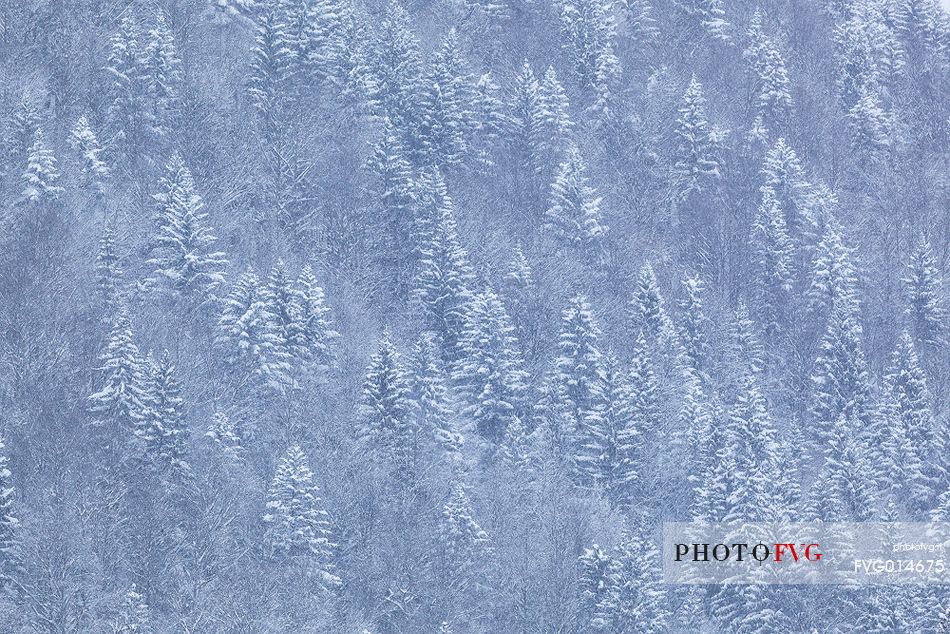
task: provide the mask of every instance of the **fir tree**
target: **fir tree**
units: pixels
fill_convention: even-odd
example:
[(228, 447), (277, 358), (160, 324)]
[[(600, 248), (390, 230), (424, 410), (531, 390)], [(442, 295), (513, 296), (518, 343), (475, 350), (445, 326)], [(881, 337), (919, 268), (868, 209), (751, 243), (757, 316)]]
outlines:
[(720, 175), (720, 168), (706, 113), (706, 101), (702, 87), (694, 75), (680, 101), (675, 128), (676, 142), (673, 159), (673, 183), (675, 200), (684, 201), (695, 192), (702, 192), (708, 188), (710, 179), (717, 179)]
[(454, 359), (458, 352), (457, 347), (465, 322), (465, 309), (473, 294), (474, 276), (469, 264), (467, 253), (460, 243), (450, 199), (446, 195), (432, 226), (432, 231), (420, 248), (419, 271), (415, 280), (415, 296), (422, 308), (430, 327), (441, 339), (446, 359)]
[(541, 100), (540, 84), (530, 64), (526, 59), (514, 80), (513, 94), (509, 100), (511, 106), (507, 117), (509, 138), (530, 179), (542, 173), (545, 167), (544, 156), (544, 149), (546, 141), (542, 127), (543, 115)]
[(609, 577), (612, 561), (610, 555), (596, 543), (589, 548), (585, 548), (579, 558), (580, 572), (579, 583), (580, 605), (580, 617), (583, 627), (597, 627), (593, 621), (597, 613), (598, 607), (605, 598), (609, 589)]
[(812, 264), (811, 281), (807, 294), (810, 306), (823, 315), (830, 315), (836, 307), (840, 306), (842, 310), (848, 313), (856, 313), (859, 307), (857, 296), (857, 274), (851, 260), (852, 250), (844, 244), (839, 226), (835, 218), (828, 218), (823, 235), (817, 246)]
[(911, 327), (917, 340), (923, 344), (932, 345), (944, 342), (947, 325), (947, 311), (944, 298), (942, 276), (934, 258), (930, 244), (926, 239), (922, 239), (911, 254), (906, 276), (903, 281), (907, 289), (908, 300), (907, 311)]
[(421, 134), (430, 154), (432, 163), (439, 167), (459, 164), (467, 158), (473, 127), (472, 98), (472, 81), (465, 71), (456, 33), (453, 28), (444, 39), (435, 57), (431, 73), (427, 79), (427, 89), (424, 96)]
[(708, 369), (709, 359), (709, 337), (712, 327), (711, 323), (704, 313), (703, 304), (703, 295), (705, 288), (703, 280), (697, 275), (685, 276), (681, 283), (685, 294), (678, 304), (680, 315), (680, 337), (683, 343), (683, 352), (688, 366), (700, 377), (704, 377)]
[(154, 630), (151, 626), (150, 610), (143, 595), (139, 593), (137, 586), (133, 583), (125, 597), (122, 607), (112, 627), (112, 634), (152, 634)]
[(34, 142), (36, 133), (41, 126), (41, 118), (34, 104), (29, 100), (22, 100), (16, 107), (6, 123), (6, 155), (8, 164), (17, 168), (27, 163), (30, 148)]
[(474, 424), (476, 432), (489, 441), (498, 444), (503, 441), (506, 427), (523, 414), (525, 406), (526, 378), (512, 326), (503, 304), (490, 289), (474, 296), (468, 307), (465, 325), (459, 344), (460, 360), (453, 375), (464, 403), (463, 412)]
[(181, 476), (191, 471), (188, 459), (189, 432), (186, 421), (180, 383), (175, 376), (175, 368), (166, 349), (157, 362), (151, 360), (148, 379), (145, 383), (145, 415), (138, 434), (145, 444), (146, 449), (161, 468), (169, 470), (177, 476)]
[(8, 459), (2, 437), (0, 440), (0, 591), (7, 592), (10, 588), (11, 584), (17, 581), (22, 565), (22, 556), (19, 533), (19, 526), (20, 522), (16, 516), (15, 499), (15, 489), (11, 480), (11, 473), (8, 467)]
[(857, 434), (856, 421), (848, 419), (843, 411), (834, 421), (828, 433), (824, 453), (824, 460), (815, 485), (812, 500), (819, 515), (824, 521), (837, 522), (868, 522), (873, 515), (876, 504), (873, 481), (869, 478), (870, 470), (866, 462), (867, 448)]
[(262, 297), (281, 351), (285, 357), (297, 359), (303, 355), (302, 345), (305, 337), (303, 319), (301, 313), (302, 293), (288, 276), (283, 262), (278, 260), (269, 274), (267, 283), (262, 292)]
[(149, 122), (145, 104), (145, 76), (141, 61), (139, 22), (131, 9), (123, 14), (118, 30), (109, 40), (110, 49), (106, 69), (112, 80), (109, 88), (108, 129), (119, 149), (127, 155), (134, 156), (142, 146)]
[(762, 168), (763, 190), (767, 188), (772, 192), (784, 215), (786, 226), (791, 235), (798, 239), (810, 236), (815, 228), (816, 222), (809, 207), (806, 203), (806, 196), (810, 188), (796, 153), (788, 144), (784, 138), (779, 137), (769, 149), (764, 159)]
[(292, 94), (290, 88), (293, 82), (291, 51), (288, 46), (286, 28), (282, 15), (272, 3), (258, 3), (254, 18), (256, 26), (255, 44), (252, 50), (253, 59), (248, 87), (248, 93), (260, 117), (266, 138), (273, 142), (284, 122), (284, 114), (288, 107)]
[(422, 114), (422, 63), (419, 43), (411, 28), (411, 20), (407, 11), (397, 0), (393, 0), (387, 7), (378, 31), (370, 65), (374, 84), (373, 99), (380, 114), (388, 118), (403, 137), (410, 152), (415, 155), (423, 149), (409, 145), (409, 141), (418, 131)]
[(297, 309), (300, 322), (298, 352), (306, 363), (329, 368), (335, 358), (335, 345), (340, 336), (334, 328), (330, 316), (330, 310), (326, 303), (323, 287), (319, 286), (310, 266), (303, 267), (297, 280), (298, 300)]
[(582, 88), (588, 90), (600, 108), (605, 107), (608, 100), (610, 87), (619, 77), (619, 63), (615, 51), (616, 26), (611, 6), (602, 0), (562, 0), (559, 7), (560, 13), (561, 31), (566, 40), (573, 64), (574, 73)]
[(242, 458), (245, 452), (244, 442), (239, 428), (229, 416), (223, 411), (218, 410), (213, 414), (210, 429), (204, 435), (214, 441), (221, 449), (224, 452), (234, 460), (238, 460)]
[(102, 313), (105, 320), (110, 321), (119, 311), (122, 300), (123, 271), (120, 263), (120, 259), (116, 251), (114, 225), (110, 222), (106, 222), (99, 243), (99, 250), (96, 257), (96, 288), (103, 307)]
[(159, 203), (155, 219), (155, 228), (151, 241), (151, 258), (147, 261), (154, 269), (156, 276), (177, 292), (186, 295), (196, 294), (205, 299), (224, 281), (223, 272), (226, 261), (223, 253), (214, 250), (217, 239), (206, 225), (206, 214), (202, 212), (203, 202), (195, 190), (194, 181), (180, 154), (175, 153), (166, 165), (164, 174), (160, 182), (161, 191), (152, 197)]
[(507, 123), (504, 104), (500, 97), (500, 90), (490, 73), (484, 73), (475, 80), (472, 98), (473, 120), (477, 130), (473, 146), (478, 160), (484, 164), (491, 165), (493, 161), (491, 155), (497, 140), (503, 133)]
[(756, 106), (758, 117), (768, 126), (774, 128), (782, 126), (790, 112), (792, 100), (789, 90), (789, 80), (784, 60), (772, 40), (764, 33), (762, 13), (755, 11), (747, 35), (749, 43), (743, 54), (749, 62), (752, 72), (755, 76)]
[(564, 403), (575, 427), (579, 427), (583, 422), (600, 409), (604, 402), (605, 371), (603, 353), (600, 348), (601, 331), (586, 297), (579, 295), (572, 298), (562, 313), (560, 330), (557, 341), (557, 355), (554, 361), (554, 380), (564, 398)]
[(864, 167), (872, 167), (885, 160), (893, 144), (893, 133), (894, 123), (890, 114), (883, 109), (877, 95), (872, 90), (863, 90), (860, 97), (848, 112), (848, 121), (851, 134), (852, 147)]
[(100, 156), (102, 149), (95, 134), (85, 116), (79, 118), (70, 135), (69, 140), (70, 144), (79, 155), (81, 159), (81, 172), (84, 178), (93, 185), (97, 193), (102, 193), (104, 180), (110, 176), (110, 170)]
[(304, 562), (308, 576), (313, 578), (326, 590), (333, 590), (341, 584), (334, 561), (336, 544), (332, 542), (329, 516), (324, 508), (305, 455), (299, 445), (292, 445), (277, 465), (277, 469), (268, 491), (266, 510), (263, 518), (266, 528), (266, 552), (277, 560), (295, 560)]
[(110, 425), (113, 432), (127, 431), (131, 435), (139, 426), (143, 416), (146, 399), (143, 389), (144, 381), (144, 372), (139, 351), (133, 340), (132, 326), (127, 312), (123, 308), (114, 316), (111, 333), (107, 345), (99, 356), (100, 370), (103, 376), (100, 389), (89, 396), (90, 409), (99, 425)]
[(817, 434), (816, 441), (823, 443), (828, 442), (828, 434), (835, 433), (835, 426), (848, 423), (870, 426), (870, 385), (867, 368), (861, 345), (861, 329), (856, 316), (845, 306), (838, 305), (833, 308), (826, 332), (821, 342), (819, 354), (812, 377), (814, 392), (812, 414)]
[(658, 362), (673, 359), (678, 354), (675, 327), (664, 306), (664, 301), (652, 265), (648, 262), (644, 262), (638, 276), (634, 295), (629, 304), (630, 332), (636, 336), (641, 332)]
[(218, 322), (218, 342), (226, 347), (228, 360), (233, 366), (243, 368), (267, 394), (283, 393), (289, 384), (290, 359), (281, 345), (271, 314), (267, 308), (264, 294), (259, 279), (250, 269), (240, 276), (225, 299)]
[(608, 586), (604, 596), (600, 602), (594, 620), (595, 628), (614, 634), (619, 634), (632, 631), (661, 632), (666, 629), (668, 616), (665, 605), (665, 592), (658, 580), (658, 557), (655, 549), (648, 537), (637, 532), (629, 532), (624, 535), (611, 560), (608, 570)]
[(551, 187), (550, 203), (545, 215), (546, 224), (559, 240), (570, 246), (583, 249), (589, 253), (599, 251), (602, 240), (608, 229), (604, 224), (600, 207), (602, 199), (596, 196), (594, 189), (587, 184), (586, 166), (576, 146), (571, 146)]
[(565, 152), (569, 149), (574, 123), (570, 116), (568, 98), (556, 75), (553, 67), (549, 65), (539, 85), (538, 96), (538, 125), (540, 137), (543, 141), (546, 155), (544, 161), (545, 166), (551, 166), (559, 164)]
[(491, 552), (491, 545), (488, 535), (480, 526), (475, 517), (475, 513), (462, 482), (456, 482), (452, 487), (449, 497), (442, 510), (438, 531), (439, 561), (442, 574), (454, 592), (463, 592), (473, 587), (477, 582), (476, 573), (485, 563)]
[(402, 480), (408, 483), (415, 476), (417, 453), (419, 441), (419, 428), (413, 417), (409, 380), (398, 353), (388, 333), (384, 333), (370, 362), (362, 389), (361, 418), (358, 436), (368, 449), (394, 467)]
[(28, 152), (26, 168), (22, 176), (24, 187), (22, 194), (26, 200), (33, 203), (43, 201), (57, 199), (64, 189), (56, 184), (59, 179), (59, 172), (56, 166), (56, 158), (44, 143), (43, 132), (41, 128), (37, 128), (35, 132), (33, 142)]
[(757, 308), (766, 334), (771, 337), (780, 331), (793, 281), (792, 268), (793, 246), (787, 232), (784, 218), (774, 194), (768, 187), (762, 187), (762, 197), (752, 229), (752, 243), (755, 260), (755, 292)]
[(420, 203), (420, 195), (408, 154), (399, 132), (388, 118), (384, 118), (380, 138), (373, 146), (372, 155), (366, 166), (372, 171), (378, 182), (377, 193), (384, 223), (388, 230), (384, 245), (391, 259), (403, 266), (408, 264), (412, 247), (413, 216), (417, 207)]
[(142, 66), (148, 81), (145, 89), (150, 110), (150, 134), (157, 139), (165, 139), (175, 127), (180, 113), (184, 79), (183, 75), (182, 62), (177, 51), (173, 35), (166, 22), (164, 13), (160, 9), (155, 15), (153, 27), (145, 34), (147, 43), (143, 52)]
[(452, 417), (452, 405), (447, 378), (447, 373), (441, 357), (438, 340), (434, 333), (426, 331), (422, 333), (415, 347), (412, 361), (411, 384), (411, 392), (413, 404), (418, 419), (422, 427), (427, 430), (434, 430)]

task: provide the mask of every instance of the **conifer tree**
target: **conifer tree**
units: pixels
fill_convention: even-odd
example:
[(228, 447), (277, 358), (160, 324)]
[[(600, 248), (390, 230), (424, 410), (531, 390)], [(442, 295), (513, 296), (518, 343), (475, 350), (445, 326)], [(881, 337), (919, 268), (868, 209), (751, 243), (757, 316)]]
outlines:
[(684, 201), (695, 192), (707, 190), (710, 180), (720, 178), (720, 167), (706, 112), (706, 100), (701, 85), (694, 75), (680, 101), (675, 128), (676, 142), (673, 159), (673, 184), (675, 201)]
[(33, 102), (29, 100), (22, 100), (16, 107), (6, 123), (5, 138), (7, 162), (16, 168), (26, 164), (30, 148), (34, 142), (36, 132), (41, 126), (41, 118)]
[(423, 76), (421, 55), (419, 42), (411, 28), (411, 19), (405, 8), (397, 0), (393, 0), (387, 7), (379, 28), (370, 64), (374, 88), (373, 99), (380, 114), (388, 118), (402, 137), (413, 157), (422, 152), (423, 148), (411, 145), (410, 141), (418, 131), (420, 126)]
[(611, 6), (602, 0), (562, 0), (559, 7), (562, 34), (567, 41), (567, 47), (570, 53), (575, 75), (581, 87), (588, 91), (600, 107), (604, 107), (611, 86), (619, 77), (619, 63), (615, 51), (616, 26)]
[(150, 611), (144, 597), (133, 582), (125, 598), (122, 607), (112, 627), (112, 634), (152, 634), (154, 631), (151, 625)]
[(182, 476), (190, 471), (188, 457), (189, 432), (185, 418), (184, 403), (181, 394), (181, 387), (175, 375), (175, 368), (166, 349), (158, 361), (151, 360), (148, 377), (145, 383), (145, 401), (144, 420), (140, 426), (138, 435), (145, 443), (146, 450), (161, 468), (169, 470), (177, 476)]
[(765, 125), (774, 129), (782, 125), (790, 112), (792, 101), (789, 89), (789, 80), (784, 60), (771, 38), (765, 34), (761, 11), (756, 11), (753, 15), (747, 35), (749, 43), (743, 54), (750, 63), (751, 70), (755, 78), (756, 106), (758, 116)]
[(81, 173), (88, 183), (92, 184), (97, 193), (102, 193), (104, 180), (110, 176), (110, 170), (100, 156), (102, 149), (96, 136), (85, 116), (81, 116), (71, 132), (69, 140), (70, 144), (79, 155), (81, 160)]
[(498, 445), (502, 442), (508, 425), (525, 413), (526, 377), (511, 323), (504, 306), (492, 290), (488, 289), (473, 297), (467, 309), (465, 327), (459, 343), (460, 359), (454, 373), (454, 379), (465, 404), (462, 411), (474, 424), (475, 430), (485, 439)]
[(43, 132), (41, 128), (37, 128), (35, 132), (33, 142), (28, 151), (26, 167), (22, 175), (24, 186), (22, 194), (25, 199), (30, 202), (37, 202), (57, 199), (64, 189), (57, 185), (59, 178), (59, 172), (56, 165), (57, 161), (51, 150), (47, 148), (44, 142)]
[(110, 222), (106, 222), (99, 243), (99, 250), (96, 257), (96, 288), (103, 307), (103, 317), (108, 323), (118, 313), (121, 305), (122, 297), (123, 272), (116, 249), (114, 225)]
[(657, 379), (647, 343), (641, 332), (636, 340), (628, 378), (629, 390), (632, 395), (631, 408), (632, 426), (639, 431), (649, 451), (657, 448), (657, 443), (667, 442), (666, 429), (662, 424)]
[(582, 249), (589, 253), (600, 251), (601, 242), (607, 231), (600, 207), (602, 199), (596, 195), (595, 190), (587, 184), (586, 166), (576, 146), (571, 145), (551, 187), (550, 203), (545, 215), (546, 224), (558, 239), (569, 246)]
[(597, 613), (598, 607), (605, 597), (609, 588), (609, 574), (612, 561), (610, 556), (602, 547), (595, 543), (589, 548), (584, 548), (583, 552), (579, 558), (580, 570), (579, 584), (580, 604), (580, 619), (584, 627), (596, 627), (593, 621)]
[(787, 232), (784, 218), (774, 194), (768, 187), (762, 187), (762, 198), (752, 227), (752, 243), (755, 260), (755, 293), (758, 312), (766, 334), (771, 337), (780, 331), (793, 281), (792, 270), (793, 246)]
[(630, 531), (625, 534), (610, 561), (607, 578), (607, 589), (598, 607), (594, 620), (595, 628), (616, 634), (633, 631), (660, 632), (665, 630), (669, 616), (665, 606), (665, 592), (658, 580), (658, 557), (655, 548), (649, 538), (638, 531)]
[(571, 137), (574, 125), (569, 112), (569, 104), (567, 96), (561, 84), (558, 80), (553, 66), (549, 66), (539, 84), (538, 97), (539, 132), (545, 149), (544, 165), (551, 166), (559, 164), (565, 152), (569, 149)]
[(298, 302), (297, 306), (300, 323), (298, 353), (305, 362), (317, 366), (329, 367), (336, 357), (335, 345), (340, 336), (333, 326), (323, 289), (318, 283), (311, 268), (308, 264), (301, 271), (296, 283)]
[(304, 562), (307, 574), (326, 590), (332, 591), (342, 583), (336, 573), (335, 556), (336, 545), (332, 540), (329, 516), (323, 507), (318, 488), (313, 479), (313, 474), (307, 463), (307, 458), (299, 445), (292, 445), (280, 461), (268, 492), (265, 512), (263, 518), (266, 528), (266, 553), (278, 560), (295, 560)]
[(159, 203), (155, 219), (155, 229), (151, 239), (151, 256), (147, 263), (154, 267), (155, 275), (177, 293), (184, 295), (196, 295), (205, 300), (224, 281), (223, 270), (227, 262), (223, 253), (214, 250), (217, 239), (207, 226), (207, 215), (202, 211), (203, 201), (196, 191), (193, 179), (180, 154), (174, 153), (165, 167), (164, 174), (160, 181), (160, 192), (152, 196)]
[(929, 241), (922, 239), (912, 252), (906, 275), (903, 281), (907, 289), (908, 300), (907, 311), (911, 327), (917, 340), (923, 344), (932, 345), (944, 342), (946, 338), (947, 321), (948, 313), (944, 296), (942, 277), (934, 257)]
[(467, 159), (473, 126), (472, 101), (472, 80), (465, 71), (456, 32), (453, 28), (444, 39), (434, 59), (431, 73), (427, 78), (427, 87), (423, 97), (422, 134), (433, 164), (441, 167), (459, 164)]
[(304, 326), (301, 312), (302, 294), (287, 274), (283, 261), (278, 260), (269, 274), (267, 283), (262, 292), (264, 302), (279, 346), (284, 356), (296, 359), (302, 357), (304, 352), (301, 347), (304, 339)]
[(438, 340), (434, 333), (427, 331), (421, 334), (414, 350), (411, 372), (411, 392), (414, 410), (421, 427), (434, 434), (452, 417), (452, 404), (449, 389), (447, 372), (441, 357)]
[(22, 555), (20, 543), (19, 528), (20, 520), (16, 517), (15, 498), (15, 490), (13, 486), (3, 439), (0, 437), (0, 591), (7, 592), (17, 579), (22, 567)]
[(144, 381), (144, 371), (139, 351), (133, 340), (133, 332), (129, 317), (125, 309), (121, 309), (113, 318), (112, 328), (108, 343), (99, 356), (100, 367), (103, 377), (101, 388), (89, 396), (90, 409), (98, 425), (110, 425), (113, 432), (124, 431), (131, 435), (140, 425), (144, 412), (146, 397), (143, 389)]
[(813, 491), (812, 502), (822, 520), (834, 522), (856, 522), (869, 521), (873, 515), (876, 504), (873, 481), (869, 477), (871, 472), (866, 462), (867, 448), (858, 436), (856, 420), (848, 420), (846, 412), (842, 412), (831, 425), (824, 451), (824, 460)]
[(554, 361), (554, 381), (563, 395), (565, 405), (576, 427), (602, 407), (604, 400), (605, 373), (603, 353), (600, 348), (601, 331), (586, 297), (579, 295), (570, 299), (568, 305), (562, 312), (560, 332), (557, 341), (557, 355)]
[(146, 91), (147, 101), (151, 110), (149, 119), (151, 123), (150, 132), (153, 139), (164, 140), (175, 127), (180, 113), (184, 79), (182, 65), (175, 43), (174, 36), (166, 22), (165, 13), (159, 10), (154, 17), (154, 23), (145, 36), (147, 43), (143, 52), (142, 66), (147, 79)]
[(468, 261), (468, 256), (458, 237), (451, 201), (446, 195), (434, 221), (431, 233), (420, 247), (419, 270), (415, 280), (415, 295), (424, 312), (429, 326), (442, 339), (443, 353), (448, 360), (454, 359), (458, 353), (457, 347), (466, 319), (465, 315), (466, 307), (472, 296), (474, 284), (474, 275)]
[(465, 487), (461, 482), (456, 482), (452, 487), (449, 497), (442, 510), (438, 532), (439, 554), (439, 564), (445, 580), (454, 592), (463, 592), (473, 587), (478, 581), (476, 574), (485, 564), (492, 551), (490, 539), (475, 518), (475, 512), (467, 494)]
[(229, 456), (234, 460), (238, 460), (242, 458), (245, 451), (244, 443), (242, 436), (238, 427), (226, 412), (218, 410), (214, 413), (209, 431), (205, 433), (205, 436), (211, 439)]
[(852, 147), (859, 159), (861, 165), (867, 168), (875, 166), (885, 161), (894, 143), (893, 132), (895, 125), (890, 114), (884, 110), (876, 93), (871, 90), (862, 90), (860, 97), (848, 112), (848, 121), (851, 134), (851, 141)]
[(491, 155), (497, 140), (504, 133), (507, 123), (505, 112), (505, 106), (500, 96), (500, 89), (490, 73), (484, 73), (475, 80), (472, 98), (473, 118), (477, 131), (473, 145), (478, 161), (490, 166), (493, 162)]
[(224, 301), (218, 324), (218, 336), (216, 341), (225, 346), (229, 363), (246, 371), (267, 394), (283, 393), (290, 383), (290, 359), (281, 345), (281, 341), (276, 331), (259, 279), (252, 270), (248, 270), (237, 279)]
[(652, 266), (649, 262), (644, 262), (637, 279), (634, 295), (629, 304), (630, 331), (635, 337), (641, 332), (657, 362), (672, 360), (678, 355), (675, 327), (664, 306), (664, 300), (659, 288), (658, 282)]
[(531, 179), (542, 173), (545, 167), (544, 158), (544, 145), (546, 141), (542, 127), (543, 117), (541, 98), (541, 86), (530, 64), (526, 59), (514, 80), (513, 94), (509, 100), (511, 105), (508, 115), (508, 133), (515, 150)]
[(681, 283), (686, 295), (679, 301), (680, 323), (679, 331), (683, 346), (683, 351), (688, 367), (700, 377), (704, 377), (708, 369), (710, 349), (709, 338), (712, 327), (711, 323), (704, 313), (703, 305), (704, 281), (697, 275), (690, 275), (683, 278)]
[(258, 3), (254, 16), (256, 27), (255, 42), (252, 52), (253, 58), (248, 86), (248, 93), (261, 120), (265, 138), (273, 144), (284, 121), (284, 114), (290, 104), (293, 94), (291, 90), (293, 79), (292, 53), (288, 45), (288, 37), (282, 15), (272, 3)]
[(858, 312), (857, 285), (857, 274), (851, 260), (852, 250), (844, 244), (839, 226), (835, 218), (827, 218), (824, 233), (816, 249), (812, 265), (811, 282), (807, 294), (811, 308), (824, 315), (830, 315), (838, 305), (846, 312), (854, 313)]
[(407, 483), (415, 476), (419, 434), (418, 425), (413, 416), (409, 380), (398, 353), (388, 333), (384, 333), (370, 362), (362, 389), (361, 418), (358, 436), (368, 449), (394, 467), (400, 479)]
[(812, 415), (817, 435), (816, 442), (827, 443), (829, 434), (837, 432), (836, 426), (852, 424), (870, 427), (870, 386), (867, 367), (861, 345), (861, 328), (854, 313), (850, 312), (846, 306), (838, 305), (833, 308), (826, 332), (821, 342), (819, 354), (812, 377), (814, 392)]
[(136, 155), (143, 143), (149, 122), (145, 104), (145, 76), (141, 61), (139, 22), (131, 9), (123, 14), (118, 30), (109, 40), (110, 49), (106, 69), (111, 78), (109, 91), (108, 128), (112, 138), (121, 151), (130, 157)]
[(784, 138), (780, 136), (768, 150), (764, 159), (762, 169), (763, 189), (767, 188), (771, 190), (784, 215), (786, 227), (792, 237), (799, 241), (805, 238), (810, 238), (816, 229), (816, 221), (807, 199), (810, 188), (799, 160), (795, 152), (788, 144)]
[(726, 20), (722, 0), (674, 0), (674, 3), (686, 20), (690, 28), (698, 30), (709, 37), (722, 41), (730, 41), (729, 33), (730, 25)]

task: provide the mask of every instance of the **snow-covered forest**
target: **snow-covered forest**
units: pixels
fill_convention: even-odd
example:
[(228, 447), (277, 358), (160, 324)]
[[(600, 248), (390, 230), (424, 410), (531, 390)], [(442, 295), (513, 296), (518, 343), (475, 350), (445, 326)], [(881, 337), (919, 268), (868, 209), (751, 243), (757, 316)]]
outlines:
[(950, 261), (950, 17), (932, 0), (11, 0), (0, 5), (0, 192), (0, 632), (57, 634), (282, 633), (396, 634), (714, 632), (941, 632), (950, 629), (950, 591), (944, 586), (696, 586), (663, 584), (658, 549), (664, 521), (950, 521), (950, 297), (942, 279)]

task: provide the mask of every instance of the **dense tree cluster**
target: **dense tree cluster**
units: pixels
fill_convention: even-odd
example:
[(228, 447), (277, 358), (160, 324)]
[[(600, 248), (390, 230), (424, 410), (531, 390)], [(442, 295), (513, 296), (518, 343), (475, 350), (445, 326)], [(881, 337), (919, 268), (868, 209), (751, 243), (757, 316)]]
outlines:
[(467, 0), (461, 3), (341, 0), (172, 0), (112, 3), (23, 0), (0, 7), (3, 220), (0, 235), (0, 630), (13, 633), (308, 632), (841, 632), (943, 631), (950, 621), (941, 585), (900, 589), (732, 586), (683, 588), (663, 584), (658, 550), (664, 522), (950, 521), (950, 292), (943, 280), (950, 256), (950, 19), (934, 0), (843, 0), (821, 4), (736, 0)]

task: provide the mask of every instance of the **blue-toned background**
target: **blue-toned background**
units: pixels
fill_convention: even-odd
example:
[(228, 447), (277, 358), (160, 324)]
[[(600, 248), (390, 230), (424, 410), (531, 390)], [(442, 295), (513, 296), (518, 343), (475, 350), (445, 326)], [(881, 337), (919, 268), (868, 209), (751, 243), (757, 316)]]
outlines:
[(948, 591), (942, 586), (664, 586), (658, 549), (664, 523), (950, 522), (949, 295), (943, 280), (950, 252), (950, 21), (936, 0), (415, 0), (12, 0), (0, 10), (0, 632), (151, 634), (181, 633), (530, 634), (669, 632), (941, 632), (950, 629)]

